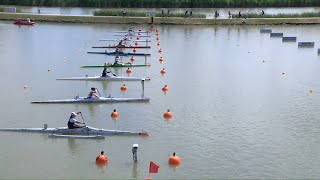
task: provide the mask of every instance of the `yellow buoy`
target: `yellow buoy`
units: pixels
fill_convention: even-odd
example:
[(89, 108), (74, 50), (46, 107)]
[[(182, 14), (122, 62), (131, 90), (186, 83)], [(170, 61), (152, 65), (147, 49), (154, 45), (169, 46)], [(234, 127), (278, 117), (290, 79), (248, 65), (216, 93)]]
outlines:
[(311, 89), (310, 92), (311, 93), (315, 92)]
[(27, 89), (28, 88), (26, 84), (24, 87), (24, 89)]

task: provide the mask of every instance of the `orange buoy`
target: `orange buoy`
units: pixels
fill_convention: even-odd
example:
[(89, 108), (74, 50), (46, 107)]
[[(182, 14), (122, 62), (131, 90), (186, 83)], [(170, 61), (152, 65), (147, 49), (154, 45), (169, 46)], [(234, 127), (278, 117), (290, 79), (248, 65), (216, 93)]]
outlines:
[(160, 54), (164, 51), (160, 48), (158, 51)]
[(165, 119), (169, 119), (172, 118), (173, 115), (172, 114), (168, 108), (167, 112), (165, 112), (163, 116), (164, 116)]
[(152, 178), (150, 177), (146, 178), (143, 180), (152, 180)]
[(135, 46), (138, 46), (139, 45), (138, 42), (135, 42)]
[(159, 37), (157, 37), (156, 40), (159, 41)]
[(164, 75), (165, 73), (166, 75), (166, 71), (164, 67), (160, 72), (160, 73)]
[(126, 91), (127, 89), (127, 87), (124, 83), (122, 87), (121, 85), (121, 89), (120, 87), (121, 91)]
[(111, 117), (115, 119), (119, 117), (119, 114), (116, 110), (115, 108), (111, 114)]
[(140, 39), (138, 35), (136, 39), (139, 40)]
[(108, 162), (108, 158), (104, 155), (104, 151), (101, 151), (101, 154), (97, 156), (96, 160), (96, 164), (102, 165), (100, 164), (106, 164)]
[(157, 34), (158, 33), (158, 29), (156, 29)]
[(132, 73), (132, 71), (129, 67), (126, 71), (127, 75), (128, 74)]
[(135, 54), (137, 52), (136, 48), (134, 48), (133, 51)]
[(175, 151), (172, 156), (169, 157), (168, 163), (171, 165), (175, 165), (175, 166), (179, 165), (181, 161), (179, 157), (175, 155)]
[(139, 31), (142, 31), (140, 28)]
[(168, 92), (169, 90), (169, 89), (166, 84), (162, 89), (163, 92)]
[(131, 62), (134, 62), (135, 60), (136, 59), (132, 56), (130, 59)]
[(159, 36), (159, 33), (157, 31), (156, 36)]
[(162, 58), (161, 56), (159, 59), (160, 62), (163, 62), (164, 60), (163, 56)]
[(160, 42), (158, 40), (157, 45), (160, 46)]
[(139, 31), (138, 35), (140, 36), (141, 34)]

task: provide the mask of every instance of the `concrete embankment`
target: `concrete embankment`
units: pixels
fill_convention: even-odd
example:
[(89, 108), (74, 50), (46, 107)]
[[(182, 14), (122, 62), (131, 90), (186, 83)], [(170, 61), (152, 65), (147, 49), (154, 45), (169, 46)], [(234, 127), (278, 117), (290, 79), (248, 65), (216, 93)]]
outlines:
[[(247, 25), (275, 25), (292, 24), (296, 25), (313, 24), (320, 24), (320, 18), (256, 18), (244, 19), (240, 18), (230, 19), (213, 19), (197, 18), (193, 18), (163, 17), (153, 17), (153, 24), (162, 24), (185, 25)], [(24, 19), (29, 18), (35, 21), (40, 22), (40, 21), (45, 22), (75, 23), (92, 23), (115, 24), (151, 24), (151, 17), (130, 17), (108, 16), (81, 16), (59, 15), (52, 15), (34, 14), (12, 13), (0, 13), (0, 20), (9, 20), (13, 21), (19, 18)]]

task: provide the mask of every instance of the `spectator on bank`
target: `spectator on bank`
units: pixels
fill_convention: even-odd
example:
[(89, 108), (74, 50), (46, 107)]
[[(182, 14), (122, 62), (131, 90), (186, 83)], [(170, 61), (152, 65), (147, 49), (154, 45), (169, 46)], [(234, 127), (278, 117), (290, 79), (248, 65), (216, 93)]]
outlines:
[(164, 16), (164, 10), (161, 11), (162, 17)]
[(261, 11), (261, 16), (264, 16), (265, 14), (264, 10)]
[(124, 8), (122, 12), (123, 14), (123, 16), (127, 16), (126, 10)]
[(241, 18), (242, 14), (241, 15), (241, 11), (239, 11), (238, 16), (238, 18)]
[(190, 11), (190, 18), (193, 14), (192, 11)]
[(216, 20), (219, 16), (219, 13), (216, 9), (214, 16)]
[(168, 8), (167, 12), (167, 16), (170, 16), (170, 10)]
[(228, 18), (231, 19), (232, 17), (231, 11), (229, 9), (228, 14)]
[(188, 10), (186, 10), (185, 13), (185, 17), (189, 16), (188, 15)]

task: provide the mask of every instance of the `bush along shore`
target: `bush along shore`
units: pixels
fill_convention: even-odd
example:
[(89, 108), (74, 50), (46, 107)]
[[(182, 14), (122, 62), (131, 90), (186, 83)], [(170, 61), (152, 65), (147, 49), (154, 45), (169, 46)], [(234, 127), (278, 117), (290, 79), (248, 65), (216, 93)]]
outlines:
[(0, 5), (9, 5), (32, 6), (39, 6), (62, 7), (95, 7), (118, 8), (176, 8), (219, 8), (226, 7), (224, 8), (235, 7), (237, 8), (242, 7), (304, 7), (320, 6), (320, 0), (173, 0), (110, 0), (48, 0), (1, 0)]
[[(103, 10), (98, 10), (94, 11), (93, 15), (96, 16), (119, 16), (126, 17), (124, 16), (133, 17), (145, 17), (147, 16), (147, 12), (135, 11), (130, 10), (128, 11), (124, 9), (123, 10), (115, 9), (101, 9)], [(184, 13), (176, 13), (168, 11), (158, 11), (153, 15), (156, 17), (179, 17), (198, 18), (206, 18), (206, 16), (205, 14), (195, 13), (191, 11), (187, 11)]]
[[(298, 24), (320, 24), (320, 17), (314, 18), (276, 18), (249, 18), (247, 19), (243, 18), (221, 19), (192, 18), (170, 17), (166, 18), (160, 17), (153, 17), (153, 24), (162, 24), (185, 25), (269, 25)], [(133, 17), (111, 16), (82, 16), (60, 15), (42, 15), (34, 14), (12, 13), (0, 13), (0, 20), (8, 20), (13, 21), (19, 19), (17, 18), (25, 19), (29, 18), (37, 22), (50, 22), (73, 23), (90, 23), (113, 24), (151, 24), (151, 17)]]

